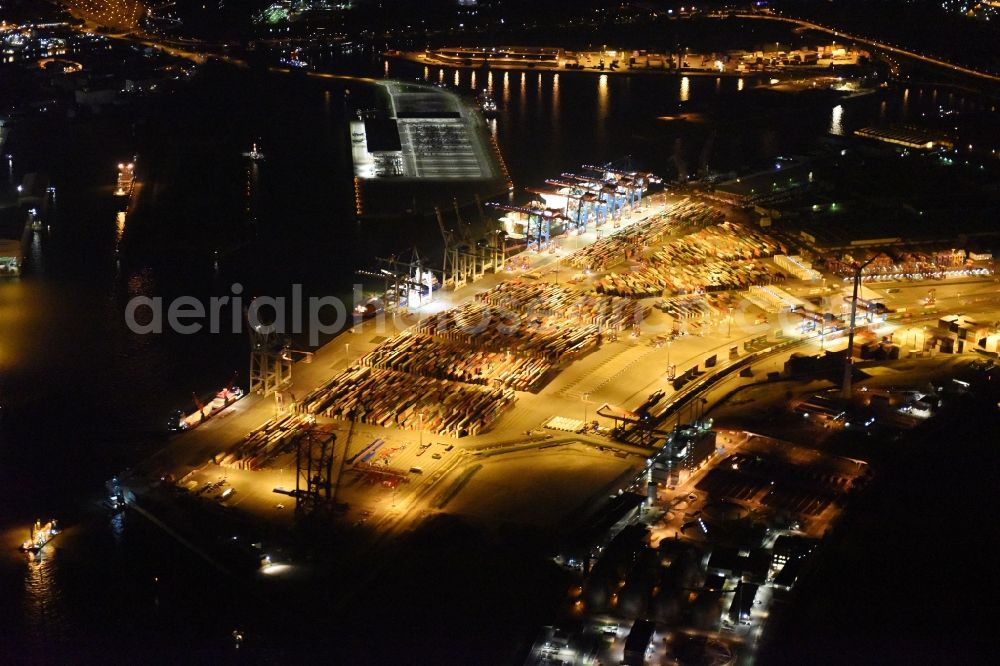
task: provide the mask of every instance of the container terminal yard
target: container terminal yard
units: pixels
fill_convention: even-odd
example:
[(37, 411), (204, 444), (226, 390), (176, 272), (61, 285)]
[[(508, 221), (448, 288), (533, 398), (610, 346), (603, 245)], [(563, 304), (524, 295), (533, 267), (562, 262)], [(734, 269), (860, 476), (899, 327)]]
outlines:
[(997, 66), (988, 11), (908, 1), (902, 14), (879, 3), (522, 3), (506, 1), (385, 2), (145, 3), (134, 0), (10, 0), (0, 5), (0, 389), (0, 544), (0, 663), (140, 662), (594, 664), (977, 663), (989, 650), (987, 556), (1000, 401)]
[[(680, 580), (707, 579), (694, 602), (665, 593), (652, 599), (666, 623), (680, 623), (671, 650), (706, 631), (726, 631), (706, 648), (747, 655), (757, 648), (771, 596), (785, 594), (797, 578), (787, 560), (799, 567), (869, 475), (867, 464), (747, 429), (713, 425), (712, 409), (739, 422), (739, 393), (761, 391), (807, 366), (866, 373), (847, 397), (838, 385), (802, 399), (796, 413), (825, 431), (872, 428), (871, 404), (909, 425), (932, 411), (925, 394), (896, 395), (898, 376), (879, 374), (877, 367), (904, 358), (938, 375), (955, 369), (951, 352), (994, 348), (999, 337), (990, 327), (1000, 311), (990, 255), (921, 254), (919, 278), (910, 258), (868, 248), (854, 301), (851, 279), (797, 254), (746, 212), (693, 195), (667, 193), (652, 174), (589, 166), (530, 190), (533, 204), (487, 206), (499, 215), (490, 243), (463, 242), (438, 211), (446, 251), (443, 269), (396, 261), (383, 271), (384, 290), (358, 309), (352, 327), (303, 360), (262, 338), (253, 350), (252, 395), (234, 401), (124, 477), (132, 507), (151, 516), (178, 497), (284, 541), (283, 530), (305, 523), (355, 535), (366, 575), (343, 580), (344, 599), (358, 593), (386, 555), (374, 545), (409, 533), (429, 517), (449, 512), (482, 525), (519, 524), (557, 531), (563, 544), (553, 558), (584, 581), (566, 602), (593, 632), (606, 634), (605, 657), (620, 659), (633, 640), (619, 617), (634, 617), (656, 575), (634, 569), (617, 590), (620, 560), (654, 548)], [(309, 569), (291, 556), (279, 563), (268, 557), (259, 572), (276, 578)], [(551, 628), (534, 648), (528, 662), (544, 664), (559, 631)], [(769, 528), (760, 538), (742, 531), (748, 514)], [(942, 317), (957, 306), (963, 317)]]

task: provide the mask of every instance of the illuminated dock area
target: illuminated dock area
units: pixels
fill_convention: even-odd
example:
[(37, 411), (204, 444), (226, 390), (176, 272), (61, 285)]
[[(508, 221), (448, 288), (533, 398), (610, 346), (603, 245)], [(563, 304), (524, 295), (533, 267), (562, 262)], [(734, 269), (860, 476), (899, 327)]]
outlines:
[(620, 73), (748, 74), (757, 71), (764, 72), (818, 70), (828, 70), (834, 67), (856, 65), (861, 58), (868, 57), (869, 53), (833, 43), (795, 49), (777, 44), (772, 49), (752, 50), (733, 49), (703, 53), (659, 51), (618, 47), (605, 47), (599, 50), (573, 50), (555, 46), (444, 46), (423, 51), (391, 52), (386, 54), (422, 64), (452, 67), (484, 67), (519, 70), (524, 69), (553, 71), (562, 70)]
[(432, 86), (394, 81), (377, 83), (384, 101), (375, 109), (359, 110), (357, 118), (350, 123), (351, 147), (356, 193), (356, 211), (361, 218), (398, 214), (415, 205), (426, 212), (457, 194), (464, 200), (471, 200), (473, 195), (489, 196), (509, 187), (498, 150), (491, 140), (482, 116), (453, 92)]
[[(742, 227), (720, 225), (724, 217), (709, 204), (657, 193), (602, 217), (580, 211), (581, 226), (542, 241), (541, 220), (525, 220), (529, 248), (509, 259), (502, 268), (452, 290), (441, 289), (430, 299), (357, 324), (317, 351), (310, 363), (295, 363), (292, 384), (274, 396), (249, 396), (191, 432), (180, 435), (147, 466), (156, 477), (171, 475), (183, 489), (193, 493), (223, 477), (237, 491), (222, 499), (223, 487), (208, 491), (226, 505), (249, 511), (257, 518), (284, 523), (292, 519), (287, 508), (327, 491), (310, 487), (295, 471), (303, 440), (324, 441), (332, 472), (325, 502), (334, 502), (357, 520), (373, 514), (380, 529), (405, 529), (430, 512), (459, 507), (463, 514), (486, 517), (497, 510), (531, 523), (553, 525), (577, 518), (599, 487), (633, 485), (657, 441), (625, 441), (607, 436), (614, 422), (597, 414), (603, 408), (627, 414), (641, 408), (655, 391), (682, 396), (692, 367), (744, 354), (742, 344), (771, 328), (756, 317), (734, 324), (724, 304), (696, 313), (678, 303), (600, 293), (602, 287), (629, 274), (630, 256), (645, 243), (667, 250), (676, 264), (688, 266), (685, 285), (664, 286), (658, 295), (668, 296), (717, 279), (717, 265), (706, 261), (706, 252), (755, 276), (747, 257), (762, 249), (774, 253), (776, 245), (755, 249)], [(527, 512), (506, 492), (502, 501), (485, 490), (509, 459), (507, 454), (533, 461), (552, 483), (575, 491), (549, 495), (537, 513)], [(589, 459), (596, 476), (581, 487), (571, 461)], [(546, 426), (563, 422), (580, 424), (579, 433)], [(539, 478), (520, 491), (535, 494)], [(580, 206), (580, 199), (564, 198), (564, 206)], [(717, 363), (717, 370), (734, 367), (731, 360)]]
[(950, 149), (954, 147), (953, 141), (941, 134), (929, 131), (925, 129), (913, 126), (896, 126), (887, 128), (866, 127), (856, 130), (855, 134), (860, 137), (916, 150), (931, 150), (938, 148)]
[[(741, 212), (699, 198), (637, 191), (654, 180), (651, 176), (591, 167), (592, 178), (568, 173), (530, 191), (539, 201), (521, 206), (497, 206), (500, 222), (521, 244), (521, 250), (484, 270), (453, 263), (440, 273), (442, 289), (424, 289), (422, 275), (398, 275), (382, 296), (386, 307), (350, 327), (305, 362), (291, 364), (291, 381), (270, 394), (248, 396), (193, 431), (177, 436), (166, 450), (142, 467), (145, 475), (171, 479), (182, 491), (218, 501), (268, 523), (291, 525), (296, 515), (325, 507), (346, 523), (363, 524), (377, 534), (401, 534), (438, 512), (455, 512), (484, 524), (499, 515), (543, 528), (568, 527), (594, 511), (606, 489), (644, 491), (647, 465), (666, 446), (672, 427), (698, 422), (707, 408), (734, 390), (780, 373), (791, 357), (845, 348), (843, 282), (816, 279), (820, 273)], [(711, 456), (681, 461), (669, 469), (672, 484), (693, 484)], [(863, 304), (862, 320), (890, 338), (884, 312)]]

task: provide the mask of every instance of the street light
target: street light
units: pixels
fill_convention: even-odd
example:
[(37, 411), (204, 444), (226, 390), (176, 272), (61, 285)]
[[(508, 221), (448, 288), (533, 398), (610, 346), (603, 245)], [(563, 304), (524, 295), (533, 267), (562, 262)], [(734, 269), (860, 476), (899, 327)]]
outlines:
[(589, 393), (584, 393), (582, 396), (582, 400), (584, 404), (584, 428), (586, 429), (588, 414), (589, 397)]
[(349, 350), (350, 343), (348, 342), (349, 343), (345, 343), (345, 358), (346, 364), (349, 368), (350, 363)]

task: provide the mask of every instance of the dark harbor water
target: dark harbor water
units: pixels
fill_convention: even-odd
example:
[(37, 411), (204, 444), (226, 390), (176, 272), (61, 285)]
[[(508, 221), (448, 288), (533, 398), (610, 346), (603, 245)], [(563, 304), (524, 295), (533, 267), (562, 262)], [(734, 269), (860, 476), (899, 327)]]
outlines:
[[(428, 256), (437, 253), (438, 232), (433, 219), (355, 222), (347, 123), (354, 109), (373, 103), (365, 85), (210, 66), (176, 93), (139, 102), (137, 109), (109, 109), (90, 118), (32, 117), (15, 124), (4, 151), (13, 155), (15, 179), (34, 171), (49, 173), (57, 194), (43, 214), (45, 229), (34, 236), (23, 278), (0, 281), (0, 407), (0, 662), (63, 659), (93, 661), (105, 651), (117, 661), (150, 659), (147, 648), (169, 661), (191, 647), (232, 656), (228, 633), (236, 626), (252, 626), (267, 636), (268, 618), (281, 612), (222, 579), (141, 517), (130, 514), (111, 519), (88, 503), (107, 478), (164, 445), (164, 424), (171, 409), (191, 407), (193, 392), (204, 396), (234, 377), (246, 384), (249, 344), (244, 334), (136, 335), (127, 329), (122, 312), (129, 297), (221, 296), (239, 282), (247, 295), (287, 295), (299, 283), (305, 295), (349, 294), (358, 268), (370, 267), (372, 258), (417, 246)], [(687, 77), (456, 71), (371, 59), (354, 66), (358, 72), (444, 82), (470, 92), (492, 86), (502, 111), (490, 124), (516, 186), (530, 186), (579, 166), (631, 157), (633, 164), (674, 179), (679, 162), (688, 170), (743, 171), (768, 162), (778, 154), (806, 154), (827, 134), (844, 135), (861, 126), (904, 121), (940, 107), (969, 110), (979, 102), (942, 90), (894, 87), (844, 101), (828, 95), (785, 95), (759, 89), (760, 78)], [(29, 563), (16, 551), (34, 517), (55, 515), (71, 528), (41, 563)], [(135, 155), (141, 187), (127, 216), (119, 216), (111, 192), (117, 163)], [(267, 159), (253, 163), (242, 155), (256, 140)], [(688, 120), (662, 120), (682, 112)], [(285, 649), (275, 637), (275, 656)]]

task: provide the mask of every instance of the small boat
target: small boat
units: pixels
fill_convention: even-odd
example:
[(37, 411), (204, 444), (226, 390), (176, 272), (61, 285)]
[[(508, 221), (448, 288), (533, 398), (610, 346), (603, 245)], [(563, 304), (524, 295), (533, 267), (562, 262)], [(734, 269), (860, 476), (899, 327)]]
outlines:
[(259, 150), (256, 142), (254, 142), (249, 152), (244, 153), (244, 155), (254, 161), (260, 161), (265, 159), (265, 155)]
[(480, 108), (485, 118), (494, 117), (499, 113), (499, 108), (494, 98), (490, 89), (484, 89), (479, 97)]
[(119, 163), (117, 166), (117, 176), (114, 194), (117, 197), (128, 197), (131, 195), (135, 181), (135, 162)]
[(34, 553), (36, 554), (60, 532), (57, 521), (53, 519), (43, 525), (40, 520), (37, 520), (31, 529), (31, 538), (22, 543), (21, 550), (27, 553)]

